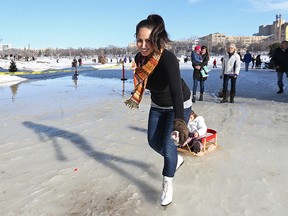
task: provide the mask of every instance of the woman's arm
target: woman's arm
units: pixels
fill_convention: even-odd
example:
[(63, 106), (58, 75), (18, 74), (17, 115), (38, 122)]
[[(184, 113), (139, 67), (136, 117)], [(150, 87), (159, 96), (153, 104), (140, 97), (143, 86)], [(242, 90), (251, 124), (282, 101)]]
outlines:
[(205, 55), (203, 56), (203, 60), (201, 64), (199, 65), (202, 67), (208, 65), (209, 60), (209, 56)]
[(235, 63), (235, 67), (234, 72), (236, 75), (239, 75), (240, 71), (241, 61), (240, 57), (238, 54), (234, 57), (236, 57)]

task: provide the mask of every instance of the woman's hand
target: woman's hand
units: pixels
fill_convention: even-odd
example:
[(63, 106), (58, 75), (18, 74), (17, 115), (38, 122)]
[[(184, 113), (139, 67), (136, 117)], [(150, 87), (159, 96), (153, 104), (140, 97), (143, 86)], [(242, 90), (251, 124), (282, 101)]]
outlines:
[(181, 147), (188, 138), (189, 131), (186, 125), (186, 122), (184, 120), (177, 118), (174, 120), (174, 124), (173, 131), (178, 131), (179, 133), (179, 145), (180, 143)]

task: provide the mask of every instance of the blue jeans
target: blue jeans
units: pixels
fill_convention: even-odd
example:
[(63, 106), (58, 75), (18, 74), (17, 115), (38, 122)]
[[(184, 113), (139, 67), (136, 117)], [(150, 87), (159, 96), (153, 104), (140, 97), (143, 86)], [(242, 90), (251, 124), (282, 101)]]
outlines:
[[(151, 107), (149, 112), (148, 129), (148, 142), (151, 148), (164, 157), (164, 166), (162, 172), (163, 176), (174, 177), (176, 169), (177, 161), (177, 147), (174, 142), (171, 138), (171, 134), (173, 130), (174, 113), (173, 109), (162, 109)], [(188, 122), (191, 111), (191, 107), (184, 109), (184, 117), (187, 124)]]
[(279, 88), (283, 88), (284, 84), (283, 83), (283, 77), (284, 73), (286, 73), (286, 77), (288, 78), (288, 72), (281, 72), (277, 72), (278, 82), (277, 83)]
[(249, 62), (245, 62), (245, 71), (247, 72), (249, 68)]
[(193, 82), (193, 95), (196, 95), (198, 83), (199, 80), (200, 83), (200, 93), (203, 94), (204, 92), (204, 80), (200, 80), (194, 79)]

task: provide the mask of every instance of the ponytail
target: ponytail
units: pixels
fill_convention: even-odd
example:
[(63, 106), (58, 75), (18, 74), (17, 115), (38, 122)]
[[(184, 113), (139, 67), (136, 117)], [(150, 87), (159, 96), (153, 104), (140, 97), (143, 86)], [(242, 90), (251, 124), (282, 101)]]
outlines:
[(166, 43), (171, 42), (171, 41), (165, 28), (165, 24), (163, 19), (160, 15), (154, 14), (152, 14), (148, 16), (147, 19), (140, 21), (136, 27), (136, 38), (140, 28), (146, 27), (152, 30), (150, 37), (151, 42), (158, 51), (160, 51), (162, 47), (163, 48), (164, 48)]

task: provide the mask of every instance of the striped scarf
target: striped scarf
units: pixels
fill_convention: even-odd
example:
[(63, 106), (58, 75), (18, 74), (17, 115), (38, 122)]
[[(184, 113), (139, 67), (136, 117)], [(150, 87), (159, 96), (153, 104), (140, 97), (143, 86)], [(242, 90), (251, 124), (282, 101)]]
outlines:
[(146, 83), (147, 85), (148, 78), (153, 72), (159, 61), (162, 52), (160, 53), (158, 53), (154, 52), (151, 57), (146, 64), (140, 67), (136, 67), (134, 71), (134, 79), (136, 80), (136, 84), (134, 88), (133, 94), (130, 99), (126, 100), (124, 103), (130, 108), (139, 108), (139, 105), (142, 99), (142, 97), (146, 88)]

